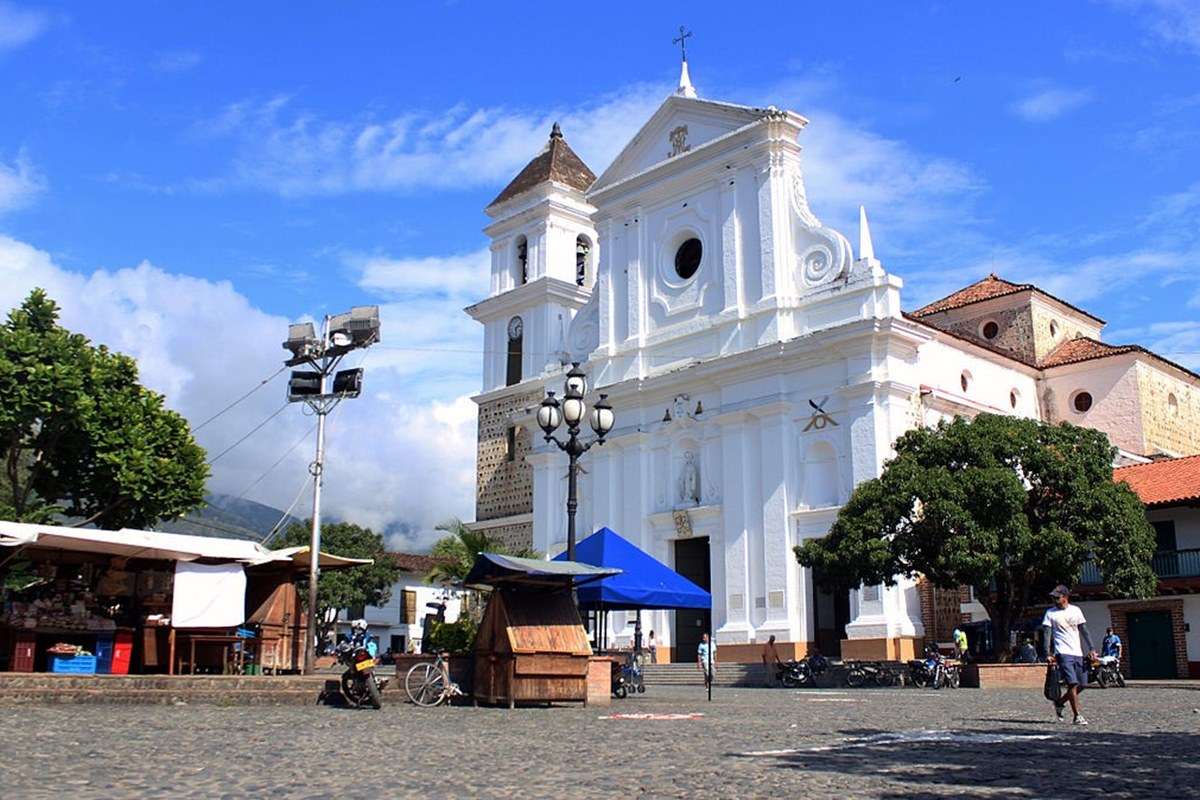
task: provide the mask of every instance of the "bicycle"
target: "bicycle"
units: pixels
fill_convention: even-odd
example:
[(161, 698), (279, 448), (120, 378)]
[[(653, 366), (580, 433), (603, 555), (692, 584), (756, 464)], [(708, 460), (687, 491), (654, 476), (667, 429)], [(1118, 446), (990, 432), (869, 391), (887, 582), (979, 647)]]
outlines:
[(434, 662), (419, 663), (410, 668), (405, 678), (405, 689), (411, 701), (416, 705), (423, 707), (434, 707), (454, 696), (461, 696), (462, 692), (456, 684), (449, 680), (449, 671), (445, 653), (438, 653)]

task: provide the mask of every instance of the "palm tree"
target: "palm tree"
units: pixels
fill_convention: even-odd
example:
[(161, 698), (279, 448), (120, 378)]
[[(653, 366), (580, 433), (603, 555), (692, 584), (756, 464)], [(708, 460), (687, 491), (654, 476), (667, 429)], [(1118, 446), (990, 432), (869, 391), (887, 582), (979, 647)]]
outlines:
[(479, 553), (487, 552), (534, 558), (540, 557), (539, 553), (529, 548), (513, 551), (502, 542), (482, 531), (472, 530), (458, 518), (451, 518), (437, 525), (435, 529), (449, 534), (436, 542), (431, 549), (431, 556), (439, 561), (426, 578), (432, 583), (460, 583), (469, 573)]

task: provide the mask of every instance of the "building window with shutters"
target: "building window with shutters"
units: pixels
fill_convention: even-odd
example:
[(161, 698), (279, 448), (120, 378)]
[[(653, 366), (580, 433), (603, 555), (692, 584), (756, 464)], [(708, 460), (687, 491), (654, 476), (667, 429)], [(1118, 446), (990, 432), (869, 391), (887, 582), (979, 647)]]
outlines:
[(403, 595), (402, 609), (403, 611), (402, 622), (411, 625), (416, 623), (416, 618), (417, 592), (414, 590), (404, 590)]

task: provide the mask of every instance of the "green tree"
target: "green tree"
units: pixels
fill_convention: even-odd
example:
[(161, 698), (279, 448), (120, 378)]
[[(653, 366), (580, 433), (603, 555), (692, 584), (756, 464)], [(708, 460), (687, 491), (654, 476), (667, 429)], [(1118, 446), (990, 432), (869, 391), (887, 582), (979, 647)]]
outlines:
[(0, 515), (20, 521), (41, 522), (63, 514), (103, 528), (147, 527), (162, 519), (175, 518), (201, 504), (208, 472), (204, 450), (195, 443), (186, 419), (165, 407), (163, 397), (140, 386), (135, 360), (92, 343), (58, 324), (59, 308), (42, 290), (34, 289), (20, 307), (13, 309), (0, 329), (0, 454), (3, 465), (3, 494), (0, 498)]
[[(373, 563), (344, 569), (321, 571), (318, 581), (318, 641), (325, 642), (335, 626), (337, 610), (386, 604), (391, 597), (391, 589), (401, 571), (387, 553), (383, 537), (369, 529), (350, 523), (341, 522), (321, 525), (321, 549), (325, 552), (344, 557), (373, 559)], [(310, 544), (311, 524), (311, 520), (301, 523), (293, 523), (284, 531), (280, 547), (303, 546)], [(307, 608), (308, 582), (306, 577), (296, 583), (302, 601)]]
[(886, 464), (881, 476), (858, 485), (825, 538), (807, 541), (794, 549), (801, 565), (819, 568), (825, 588), (896, 582), (897, 576), (922, 576), (944, 589), (969, 584), (990, 616), (1002, 659), (1008, 656), (1010, 631), (1031, 605), (1045, 605), (1046, 592), (1056, 584), (1077, 582), (1083, 562), (1094, 558), (1110, 593), (1118, 597), (1150, 597), (1157, 582), (1150, 564), (1156, 542), (1140, 501), (1127, 484), (1112, 481), (1113, 448), (1101, 432), (1068, 424), (1049, 425), (1033, 420), (983, 414), (972, 420), (961, 419), (907, 432), (896, 442), (896, 456)]

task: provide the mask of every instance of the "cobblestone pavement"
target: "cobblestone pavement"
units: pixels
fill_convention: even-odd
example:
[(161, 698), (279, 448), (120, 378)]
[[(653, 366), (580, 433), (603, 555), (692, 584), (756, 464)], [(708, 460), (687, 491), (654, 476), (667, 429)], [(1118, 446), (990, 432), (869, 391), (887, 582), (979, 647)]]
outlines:
[[(319, 707), (226, 708), (210, 706), (52, 706), (0, 708), (0, 798), (255, 797), (713, 797), (1039, 797), (1198, 797), (1200, 779), (1195, 747), (1200, 740), (1200, 689), (1183, 686), (1085, 692), (1086, 728), (1053, 724), (1051, 708), (1034, 690), (722, 690), (707, 704), (700, 688), (651, 688), (646, 695), (615, 702), (609, 709), (566, 707), (509, 710), (465, 707), (422, 709), (400, 702), (400, 693), (389, 689), (382, 712)], [(620, 719), (613, 714), (703, 714), (683, 719)]]

